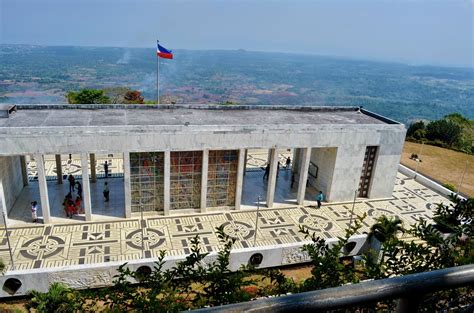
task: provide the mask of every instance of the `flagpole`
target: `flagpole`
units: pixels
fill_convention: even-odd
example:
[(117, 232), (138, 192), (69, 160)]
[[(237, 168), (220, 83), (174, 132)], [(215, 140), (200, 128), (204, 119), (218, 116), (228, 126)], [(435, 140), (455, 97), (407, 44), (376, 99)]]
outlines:
[[(157, 81), (157, 88), (156, 92), (157, 104), (159, 104), (159, 60), (160, 58), (157, 53)], [(157, 42), (158, 44), (158, 41)]]

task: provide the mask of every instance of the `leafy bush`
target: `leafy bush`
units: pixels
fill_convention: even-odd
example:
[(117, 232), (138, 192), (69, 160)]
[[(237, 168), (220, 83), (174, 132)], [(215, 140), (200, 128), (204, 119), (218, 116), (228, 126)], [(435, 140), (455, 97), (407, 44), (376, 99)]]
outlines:
[(312, 277), (303, 281), (300, 287), (301, 291), (317, 290), (327, 288), (340, 286), (349, 282), (353, 283), (358, 282), (360, 278), (352, 266), (346, 266), (340, 256), (347, 256), (348, 252), (344, 251), (344, 248), (349, 241), (349, 238), (357, 232), (361, 228), (362, 222), (366, 215), (357, 217), (353, 226), (346, 229), (345, 237), (338, 237), (338, 241), (332, 245), (327, 244), (325, 239), (316, 236), (316, 234), (308, 231), (304, 226), (300, 226), (300, 230), (306, 237), (311, 239), (312, 243), (303, 245), (302, 250), (307, 252), (311, 259), (312, 269)]
[(78, 92), (71, 91), (66, 94), (67, 99), (69, 104), (104, 104), (111, 103), (110, 98), (105, 95), (103, 90), (91, 89), (83, 89)]
[[(382, 216), (371, 228), (368, 236), (369, 242), (376, 237), (380, 241), (382, 254), (374, 258), (371, 250), (364, 258), (365, 265), (359, 266), (347, 261), (350, 257), (347, 247), (350, 241), (350, 237), (360, 231), (365, 215), (357, 217), (353, 225), (346, 230), (345, 236), (339, 237), (337, 242), (330, 244), (303, 226), (299, 230), (312, 241), (301, 248), (310, 256), (312, 266), (311, 277), (299, 283), (286, 277), (279, 269), (269, 269), (259, 270), (245, 265), (237, 271), (230, 271), (230, 252), (236, 239), (225, 234), (222, 226), (216, 229), (221, 247), (214, 260), (205, 259), (210, 254), (201, 251), (199, 236), (191, 239), (191, 253), (183, 260), (170, 269), (164, 269), (165, 252), (161, 251), (157, 261), (150, 273), (130, 270), (126, 264), (120, 266), (112, 287), (98, 290), (73, 291), (60, 284), (53, 284), (47, 293), (32, 292), (31, 307), (41, 312), (60, 312), (101, 311), (105, 309), (112, 312), (136, 311), (141, 312), (174, 312), (246, 301), (259, 296), (277, 295), (335, 287), (350, 283), (356, 283), (364, 279), (376, 279), (429, 271), (437, 269), (474, 263), (473, 249), (474, 245), (472, 224), (474, 199), (464, 200), (454, 195), (450, 198), (454, 204), (449, 206), (440, 203), (436, 209), (435, 219), (441, 219), (452, 228), (450, 236), (442, 235), (436, 227), (422, 219), (408, 230), (403, 229), (399, 219)], [(423, 305), (427, 311), (440, 311), (439, 307), (462, 306), (470, 301), (468, 295), (472, 293), (472, 287), (444, 292), (439, 292), (425, 298)], [(403, 231), (419, 239), (415, 241), (402, 241), (397, 235)], [(393, 303), (389, 301), (382, 305), (378, 304), (369, 307), (372, 310), (393, 308)]]
[(33, 291), (30, 293), (32, 297), (29, 303), (29, 307), (35, 309), (39, 313), (43, 313), (56, 312), (60, 313), (64, 312), (76, 312), (80, 307), (80, 303), (75, 301), (75, 292), (66, 286), (60, 283), (55, 282), (49, 287), (48, 292), (44, 293)]
[(456, 191), (456, 188), (453, 184), (449, 183), (444, 183), (443, 186), (444, 187), (454, 192)]

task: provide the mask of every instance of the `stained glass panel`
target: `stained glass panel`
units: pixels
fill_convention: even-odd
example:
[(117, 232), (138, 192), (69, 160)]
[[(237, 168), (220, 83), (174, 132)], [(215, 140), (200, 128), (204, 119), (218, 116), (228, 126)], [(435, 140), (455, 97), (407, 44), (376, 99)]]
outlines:
[(143, 153), (130, 153), (130, 172), (131, 186), (132, 212), (141, 212), (141, 207), (143, 207), (143, 211), (163, 211), (164, 187), (164, 152), (145, 152)]

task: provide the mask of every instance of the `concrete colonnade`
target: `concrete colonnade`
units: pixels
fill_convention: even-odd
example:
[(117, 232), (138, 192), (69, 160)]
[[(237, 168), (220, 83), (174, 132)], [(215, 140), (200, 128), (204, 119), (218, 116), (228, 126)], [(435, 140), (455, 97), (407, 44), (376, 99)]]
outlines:
[[(94, 183), (96, 179), (95, 162), (96, 164), (95, 154), (85, 152), (80, 154), (82, 174), (83, 198), (85, 217), (86, 222), (92, 220), (92, 212), (90, 182)], [(311, 148), (294, 148), (295, 150), (293, 161), (293, 170), (299, 173), (297, 199), (297, 205), (303, 205), (305, 194), (308, 169), (311, 155)], [(40, 154), (35, 154), (35, 158), (37, 162), (41, 207), (43, 214), (44, 223), (51, 223), (50, 207), (44, 162), (44, 155)], [(268, 208), (272, 208), (274, 203), (278, 165), (279, 160), (278, 155), (279, 150), (276, 147), (269, 149), (269, 159), (270, 169), (268, 183), (267, 187), (266, 202)], [(124, 188), (124, 217), (128, 218), (132, 217), (131, 175), (130, 168), (130, 151), (123, 152)], [(241, 209), (243, 186), (248, 151), (245, 147), (238, 150), (238, 160), (235, 197), (235, 210)], [(201, 197), (200, 210), (203, 213), (207, 211), (208, 172), (209, 158), (209, 149), (203, 149), (202, 154)], [(168, 150), (164, 152), (164, 215), (170, 215), (170, 170), (171, 152)], [(56, 155), (57, 177), (58, 184), (62, 184), (61, 155)], [(89, 174), (89, 160), (91, 173)], [(27, 178), (27, 173), (23, 176)]]

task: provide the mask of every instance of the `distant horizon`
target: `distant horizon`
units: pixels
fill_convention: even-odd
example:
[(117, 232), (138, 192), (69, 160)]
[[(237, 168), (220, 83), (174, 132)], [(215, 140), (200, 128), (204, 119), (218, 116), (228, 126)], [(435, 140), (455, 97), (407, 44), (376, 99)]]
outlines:
[[(240, 51), (254, 53), (284, 54), (293, 55), (309, 56), (327, 58), (332, 58), (340, 60), (359, 61), (381, 63), (388, 63), (418, 67), (430, 67), (453, 68), (470, 70), (474, 70), (474, 63), (469, 66), (462, 66), (454, 64), (421, 63), (411, 62), (400, 60), (393, 60), (376, 58), (340, 55), (319, 54), (307, 52), (287, 51), (276, 51), (254, 50), (241, 48), (231, 49), (220, 48), (204, 49), (180, 48), (166, 47), (171, 50), (176, 51), (197, 51), (204, 52), (209, 51), (232, 52), (236, 52)], [(21, 46), (44, 47), (68, 47), (116, 49), (149, 49), (154, 52), (156, 47), (152, 46), (148, 47), (144, 46), (109, 46), (87, 45), (62, 45), (15, 43), (7, 43), (1, 42), (0, 46)], [(163, 45), (167, 45), (164, 42)]]
[(154, 47), (157, 38), (166, 48), (197, 50), (233, 50), (242, 49), (253, 51), (330, 56), (360, 60), (369, 60), (401, 63), (411, 65), (426, 65), (448, 67), (474, 68), (474, 43), (473, 36), (474, 0), (356, 0), (263, 0), (259, 1), (241, 0), (178, 0), (31, 0), (1, 0), (0, 5), (0, 42), (52, 46), (110, 47), (139, 48)]

